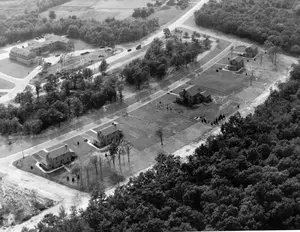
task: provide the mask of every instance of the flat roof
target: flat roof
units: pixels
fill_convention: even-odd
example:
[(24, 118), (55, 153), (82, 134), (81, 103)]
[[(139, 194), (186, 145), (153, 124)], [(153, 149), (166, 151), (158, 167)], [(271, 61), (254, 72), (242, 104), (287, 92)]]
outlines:
[(67, 43), (71, 41), (67, 38), (63, 37), (53, 34), (49, 34), (45, 36), (45, 40), (44, 42), (32, 41), (29, 43), (28, 44), (28, 49), (32, 49), (41, 48), (48, 45), (52, 44), (56, 42), (60, 42)]
[(34, 57), (33, 53), (32, 52), (28, 50), (23, 48), (13, 47), (11, 50), (11, 52), (13, 52), (21, 55), (28, 56), (26, 57), (30, 56)]

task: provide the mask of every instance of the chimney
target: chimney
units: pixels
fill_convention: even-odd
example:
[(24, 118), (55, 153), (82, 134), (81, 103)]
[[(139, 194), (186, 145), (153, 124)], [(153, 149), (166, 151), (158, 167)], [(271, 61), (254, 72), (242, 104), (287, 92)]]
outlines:
[(68, 150), (68, 145), (66, 143), (65, 146), (66, 150)]
[(117, 125), (115, 122), (112, 122), (112, 124), (116, 129)]

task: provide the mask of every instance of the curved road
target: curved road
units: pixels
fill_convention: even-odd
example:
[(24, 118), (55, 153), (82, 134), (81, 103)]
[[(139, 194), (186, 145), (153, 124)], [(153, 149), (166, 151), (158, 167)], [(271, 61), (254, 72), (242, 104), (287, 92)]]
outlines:
[[(1, 172), (8, 174), (3, 180), (17, 184), (21, 188), (33, 189), (37, 191), (38, 194), (60, 202), (57, 206), (53, 207), (34, 217), (30, 220), (7, 231), (21, 231), (22, 227), (26, 226), (31, 228), (42, 219), (45, 214), (50, 213), (57, 213), (60, 205), (64, 205), (68, 210), (77, 200), (77, 207), (84, 208), (87, 206), (89, 197), (88, 194), (71, 189), (46, 179), (20, 170), (14, 167), (12, 164), (15, 160), (22, 158), (22, 152), (20, 152), (0, 160), (0, 168)], [(56, 144), (80, 134), (97, 126), (113, 121), (118, 117), (115, 112), (114, 117), (107, 117), (93, 123), (86, 125), (79, 130), (76, 130), (54, 139), (30, 148), (24, 151), (26, 156), (45, 148)], [(126, 111), (131, 112), (157, 99), (174, 89), (189, 81), (190, 80), (184, 76), (181, 80), (177, 81), (170, 86), (151, 95), (146, 102), (138, 102), (128, 107)], [(176, 21), (168, 26), (170, 30), (172, 30), (182, 25), (187, 19), (193, 15), (194, 11), (202, 7), (209, 0), (202, 0)], [(34, 70), (18, 85), (19, 91), (14, 91), (9, 93), (5, 100), (12, 98), (25, 87), (29, 82), (39, 71), (39, 67)], [(208, 62), (202, 66), (203, 71), (209, 68), (225, 55), (229, 51), (230, 47), (227, 47), (226, 49)], [(146, 39), (143, 43), (144, 46), (149, 45), (154, 38), (164, 36), (162, 28), (157, 33)], [(126, 51), (108, 59), (108, 63), (123, 58), (130, 54)], [(107, 195), (113, 192), (114, 188), (107, 190)]]

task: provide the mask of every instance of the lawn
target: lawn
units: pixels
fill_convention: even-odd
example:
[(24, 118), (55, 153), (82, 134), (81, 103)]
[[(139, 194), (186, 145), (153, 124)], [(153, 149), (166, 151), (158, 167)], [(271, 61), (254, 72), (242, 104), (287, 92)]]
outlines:
[(0, 60), (0, 71), (5, 74), (13, 77), (16, 78), (22, 79), (26, 77), (36, 66), (37, 65), (27, 66), (22, 64), (15, 61), (13, 61), (8, 58), (6, 59)]
[[(112, 0), (108, 1), (88, 0), (84, 1), (80, 0), (74, 0), (57, 7), (50, 9), (55, 11), (58, 19), (62, 17), (67, 18), (67, 17), (75, 15), (83, 19), (94, 19), (100, 21), (102, 21), (110, 17), (114, 17), (117, 19), (123, 19), (131, 16), (134, 8), (145, 7), (148, 2), (152, 2), (149, 0)], [(49, 11), (41, 13), (41, 17), (48, 17)]]
[[(15, 84), (11, 82), (5, 80), (1, 78), (0, 79), (0, 89), (10, 89), (14, 88)], [(2, 94), (1, 96), (3, 96)]]

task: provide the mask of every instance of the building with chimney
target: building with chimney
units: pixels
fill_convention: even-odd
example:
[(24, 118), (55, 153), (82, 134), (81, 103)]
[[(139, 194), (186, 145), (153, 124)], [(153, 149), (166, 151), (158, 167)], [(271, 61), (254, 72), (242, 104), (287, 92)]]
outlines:
[(46, 151), (45, 149), (46, 154), (40, 162), (42, 166), (49, 170), (55, 169), (60, 167), (64, 165), (72, 162), (76, 156), (75, 152), (69, 148), (67, 144), (57, 148), (50, 151)]
[(113, 122), (112, 125), (109, 126), (100, 131), (97, 132), (97, 135), (93, 142), (97, 147), (101, 148), (106, 146), (113, 142), (115, 140), (121, 139), (123, 135), (122, 130), (118, 128), (117, 123)]

